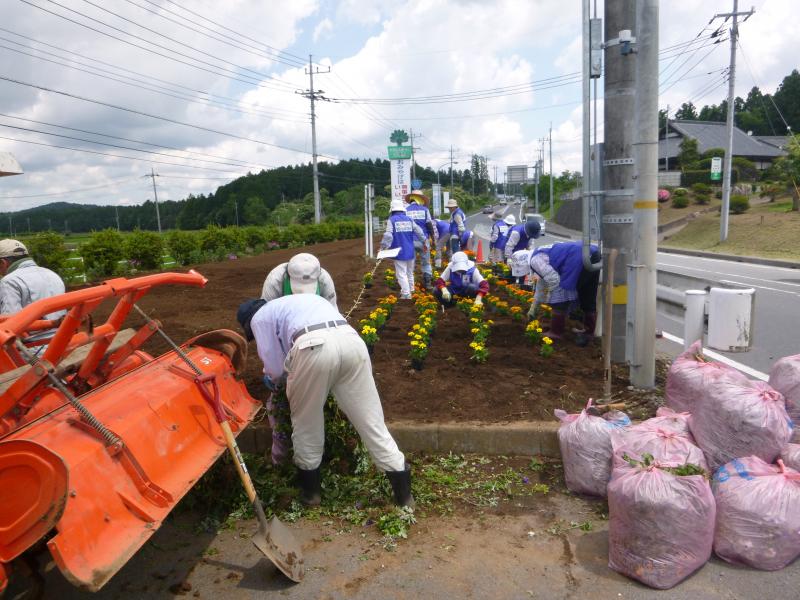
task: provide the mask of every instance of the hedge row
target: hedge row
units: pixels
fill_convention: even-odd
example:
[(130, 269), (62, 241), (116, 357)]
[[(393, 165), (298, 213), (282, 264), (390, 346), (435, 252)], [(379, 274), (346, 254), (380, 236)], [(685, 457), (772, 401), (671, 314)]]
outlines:
[[(89, 240), (77, 249), (77, 253), (82, 259), (88, 279), (124, 274), (134, 271), (161, 269), (167, 252), (180, 265), (222, 260), (231, 255), (257, 254), (274, 249), (300, 247), (306, 245), (364, 236), (364, 223), (349, 221), (303, 225), (294, 224), (286, 227), (268, 226), (228, 227), (208, 226), (205, 230), (195, 231), (172, 230), (163, 236), (153, 232), (137, 230), (125, 236), (112, 229), (94, 232)], [(71, 258), (61, 235), (53, 232), (36, 234), (28, 243), (30, 253), (40, 265), (53, 269), (66, 277), (75, 277), (75, 257)]]

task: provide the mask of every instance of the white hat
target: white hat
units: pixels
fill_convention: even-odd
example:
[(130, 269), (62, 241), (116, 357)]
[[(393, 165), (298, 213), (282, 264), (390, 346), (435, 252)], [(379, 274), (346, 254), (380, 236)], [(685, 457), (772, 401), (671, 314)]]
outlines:
[(406, 211), (406, 206), (402, 199), (393, 199), (390, 204), (390, 212), (401, 211)]
[(7, 258), (13, 258), (26, 256), (28, 255), (28, 251), (24, 244), (14, 239), (4, 239), (0, 241), (0, 259)]
[(307, 293), (316, 293), (319, 279), (321, 274), (321, 267), (318, 259), (310, 253), (300, 253), (291, 258), (287, 266), (287, 272), (289, 276), (292, 293), (296, 294)]
[(509, 214), (503, 219), (506, 224), (510, 226), (516, 225), (516, 220), (513, 214)]
[(454, 208), (459, 206), (458, 205), (457, 201), (453, 198), (449, 198), (445, 204), (446, 209), (447, 208), (454, 207)]
[(524, 249), (514, 252), (512, 256), (511, 267), (513, 277), (522, 277), (531, 273), (530, 264), (530, 259), (532, 251)]
[(465, 271), (469, 269), (473, 265), (464, 252), (457, 252), (452, 255), (450, 266), (451, 271)]

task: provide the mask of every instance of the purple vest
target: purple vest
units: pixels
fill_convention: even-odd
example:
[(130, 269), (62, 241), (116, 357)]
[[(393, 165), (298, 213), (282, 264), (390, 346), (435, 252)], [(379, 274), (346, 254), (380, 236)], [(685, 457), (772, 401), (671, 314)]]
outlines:
[(422, 230), (425, 235), (429, 235), (429, 231), (426, 223), (430, 220), (430, 214), (427, 207), (414, 202), (410, 204), (406, 207), (406, 213)]
[(496, 221), (493, 226), (493, 231), (496, 229), (498, 233), (497, 239), (492, 246), (492, 248), (497, 248), (504, 249), (507, 241), (510, 228), (508, 224), (503, 221)]
[[(576, 242), (561, 242), (553, 244), (552, 246), (539, 248), (534, 252), (534, 255), (541, 253), (547, 254), (549, 259), (550, 266), (559, 273), (560, 279), (560, 287), (565, 290), (576, 290), (578, 279), (583, 268), (582, 249), (582, 242), (578, 241)], [(591, 245), (590, 248), (593, 252), (598, 251), (597, 245)]]
[(462, 294), (472, 282), (473, 275), (476, 267), (473, 267), (462, 273), (451, 271), (450, 276), (450, 290), (456, 294)]
[(414, 242), (415, 237), (413, 231), (414, 222), (404, 213), (395, 212), (390, 215), (386, 226), (391, 228), (393, 239), (390, 249), (400, 248), (400, 253), (394, 258), (397, 260), (409, 260), (415, 257)]
[(459, 236), (458, 226), (455, 220), (456, 215), (460, 215), (466, 228), (466, 216), (461, 208), (457, 208), (451, 215), (450, 226), (450, 234), (455, 236)]
[(529, 237), (525, 231), (524, 223), (513, 226), (513, 227), (508, 230), (508, 234), (506, 240), (511, 234), (511, 232), (516, 231), (519, 233), (519, 239), (517, 243), (513, 248), (512, 253), (520, 250), (527, 249), (529, 241)]

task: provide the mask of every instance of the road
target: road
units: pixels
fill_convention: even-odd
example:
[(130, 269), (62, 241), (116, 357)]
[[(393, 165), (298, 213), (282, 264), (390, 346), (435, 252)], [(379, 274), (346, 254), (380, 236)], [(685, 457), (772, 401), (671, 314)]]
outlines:
[[(746, 353), (719, 353), (733, 360), (767, 374), (776, 359), (800, 352), (800, 270), (796, 269), (751, 264), (718, 259), (692, 257), (659, 251), (657, 261), (660, 268), (696, 277), (704, 277), (724, 283), (756, 288), (753, 347)], [(682, 337), (684, 323), (680, 320), (659, 313), (656, 326), (663, 331), (677, 337)], [(487, 239), (491, 226), (491, 215), (477, 214), (468, 216), (468, 225), (479, 236)], [(548, 233), (544, 238), (548, 244), (561, 239), (578, 239), (575, 233), (548, 224), (548, 231), (556, 230), (558, 237)], [(518, 217), (524, 208), (510, 205), (502, 208)]]

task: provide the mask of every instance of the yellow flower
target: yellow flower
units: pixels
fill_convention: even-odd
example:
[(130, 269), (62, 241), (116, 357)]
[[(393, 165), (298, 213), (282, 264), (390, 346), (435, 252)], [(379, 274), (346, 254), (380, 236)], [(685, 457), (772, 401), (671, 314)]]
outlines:
[(475, 334), (479, 332), (479, 328), (472, 328), (471, 331), (471, 333)]
[(423, 349), (426, 348), (426, 344), (424, 342), (420, 342), (419, 344), (419, 348)]
[(494, 321), (490, 319), (486, 322), (490, 325), (493, 325), (494, 323)]
[(414, 337), (415, 340), (421, 340), (422, 338), (422, 336), (418, 334), (415, 334)]
[(470, 319), (471, 322), (476, 323), (480, 322), (480, 319), (475, 317), (474, 317)]
[(413, 337), (415, 335), (413, 331), (409, 331), (407, 335), (409, 336), (407, 337)]
[(472, 348), (476, 348), (477, 347), (477, 343), (473, 341), (468, 345)]
[(542, 342), (546, 345), (551, 345), (553, 344), (553, 340), (552, 339), (548, 337), (544, 337), (543, 339), (542, 337)]
[(414, 330), (418, 330), (420, 329), (420, 325), (418, 324), (414, 324), (416, 325), (413, 325), (412, 329)]
[(427, 334), (427, 330), (423, 328), (421, 328), (418, 330), (421, 335), (423, 335)]
[(542, 333), (543, 331), (544, 330), (540, 327), (537, 327), (536, 330), (537, 333)]

